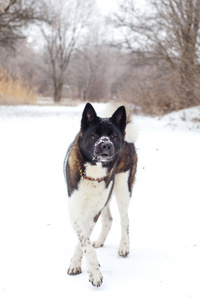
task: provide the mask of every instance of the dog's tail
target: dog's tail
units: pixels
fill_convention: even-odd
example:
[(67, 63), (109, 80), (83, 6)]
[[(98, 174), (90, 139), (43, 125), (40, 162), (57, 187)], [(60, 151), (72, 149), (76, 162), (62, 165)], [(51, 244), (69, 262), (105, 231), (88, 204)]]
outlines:
[[(139, 133), (139, 126), (133, 121), (133, 117), (130, 111), (127, 106), (125, 106), (126, 110), (127, 120), (126, 130), (125, 141), (129, 142), (130, 143), (135, 143), (138, 137)], [(116, 103), (114, 104), (107, 104), (105, 108), (101, 113), (101, 117), (106, 118), (108, 118), (112, 116), (112, 115), (116, 110), (119, 106), (120, 105)]]
[(135, 143), (138, 137), (139, 133), (139, 128), (137, 124), (132, 121), (130, 122), (128, 122), (126, 127), (126, 131), (125, 140), (126, 141), (130, 143)]

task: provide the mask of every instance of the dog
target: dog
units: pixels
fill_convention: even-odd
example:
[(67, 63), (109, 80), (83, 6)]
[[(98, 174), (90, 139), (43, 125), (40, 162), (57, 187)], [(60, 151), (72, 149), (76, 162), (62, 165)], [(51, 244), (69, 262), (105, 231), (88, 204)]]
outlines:
[[(127, 119), (125, 106), (121, 106), (114, 112), (110, 118), (102, 118), (98, 117), (95, 110), (91, 104), (87, 103), (82, 114), (81, 124), (81, 128), (74, 141), (69, 148), (64, 163), (64, 173), (67, 185), (68, 193), (68, 205), (71, 224), (77, 236), (79, 242), (75, 249), (68, 271), (68, 275), (76, 275), (82, 272), (81, 267), (82, 256), (85, 255), (89, 280), (93, 286), (100, 287), (103, 281), (103, 277), (100, 271), (100, 266), (97, 257), (95, 249), (103, 246), (112, 224), (112, 218), (109, 206), (109, 203), (112, 193), (115, 195), (119, 210), (121, 221), (121, 239), (118, 251), (119, 256), (126, 257), (129, 253), (129, 229), (128, 208), (132, 193), (133, 183), (134, 184), (137, 165), (137, 156), (134, 144), (130, 137), (131, 133), (130, 120)], [(92, 244), (90, 237), (93, 229), (100, 215), (102, 219), (102, 229), (99, 237), (97, 241)], [(125, 140), (129, 135), (129, 141)]]

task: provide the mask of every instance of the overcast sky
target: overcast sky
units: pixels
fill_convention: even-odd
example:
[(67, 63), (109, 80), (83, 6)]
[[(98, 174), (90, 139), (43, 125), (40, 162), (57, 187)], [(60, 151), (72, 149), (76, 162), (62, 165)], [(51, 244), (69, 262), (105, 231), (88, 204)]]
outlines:
[(103, 14), (106, 14), (113, 10), (117, 7), (117, 0), (97, 0), (97, 4), (100, 10), (101, 10)]

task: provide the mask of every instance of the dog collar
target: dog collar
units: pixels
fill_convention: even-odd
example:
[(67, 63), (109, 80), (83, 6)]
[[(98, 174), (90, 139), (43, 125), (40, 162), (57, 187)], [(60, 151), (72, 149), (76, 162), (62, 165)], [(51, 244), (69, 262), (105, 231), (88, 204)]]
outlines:
[(95, 178), (86, 176), (82, 170), (81, 166), (77, 163), (77, 166), (79, 170), (80, 174), (80, 176), (87, 180), (91, 181), (95, 181), (99, 183), (103, 181), (105, 178), (105, 176), (104, 176), (100, 178)]

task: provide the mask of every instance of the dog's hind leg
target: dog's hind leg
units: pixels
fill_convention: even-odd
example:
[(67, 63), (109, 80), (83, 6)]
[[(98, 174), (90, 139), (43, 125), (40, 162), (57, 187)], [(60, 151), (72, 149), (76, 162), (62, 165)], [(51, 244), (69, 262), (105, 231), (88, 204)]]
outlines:
[(116, 175), (114, 190), (114, 194), (116, 198), (120, 215), (121, 221), (121, 239), (120, 244), (118, 250), (118, 254), (121, 256), (126, 257), (129, 253), (129, 224), (128, 209), (130, 201), (130, 192), (128, 188), (128, 183), (129, 171), (122, 173)]
[(99, 237), (97, 241), (95, 242), (93, 242), (93, 246), (96, 248), (102, 247), (103, 246), (106, 239), (109, 233), (112, 223), (112, 216), (110, 210), (109, 204), (107, 204), (104, 208), (101, 213), (102, 223), (102, 229)]

